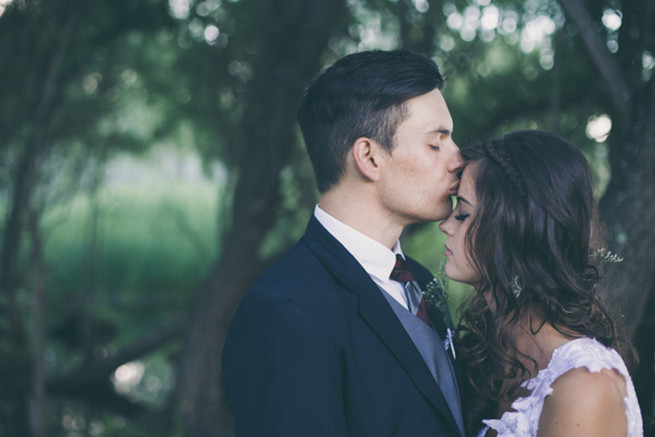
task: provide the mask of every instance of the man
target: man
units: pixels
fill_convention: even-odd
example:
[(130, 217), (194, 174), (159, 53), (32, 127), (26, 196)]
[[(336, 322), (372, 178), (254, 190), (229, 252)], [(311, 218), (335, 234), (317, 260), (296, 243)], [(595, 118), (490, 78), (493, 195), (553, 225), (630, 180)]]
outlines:
[(234, 412), (236, 436), (351, 436), (355, 437), (414, 436), (455, 436), (463, 434), (460, 402), (449, 353), (443, 346), (447, 330), (440, 318), (425, 319), (425, 305), (419, 289), (432, 279), (428, 271), (410, 258), (405, 265), (398, 240), (405, 225), (440, 220), (450, 214), (463, 160), (452, 138), (453, 122), (440, 90), (443, 80), (435, 63), (426, 57), (407, 51), (375, 51), (347, 55), (320, 75), (308, 88), (299, 112), (299, 120), (321, 195), (303, 238), (255, 283), (242, 301), (230, 328), (223, 353), (224, 385)]

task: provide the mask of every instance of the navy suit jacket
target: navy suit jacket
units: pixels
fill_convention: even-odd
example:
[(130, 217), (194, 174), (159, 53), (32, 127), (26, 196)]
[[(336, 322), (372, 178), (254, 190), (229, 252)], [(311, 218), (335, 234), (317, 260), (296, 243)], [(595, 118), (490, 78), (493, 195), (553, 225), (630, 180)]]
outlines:
[[(235, 436), (240, 437), (325, 437), (330, 436), (375, 437), (396, 436), (421, 437), (460, 436), (457, 426), (438, 386), (414, 344), (377, 286), (359, 263), (313, 216), (303, 238), (257, 281), (242, 300), (229, 329), (222, 357), (224, 387), (234, 414)], [(429, 281), (433, 276), (416, 262), (409, 260), (419, 283)]]

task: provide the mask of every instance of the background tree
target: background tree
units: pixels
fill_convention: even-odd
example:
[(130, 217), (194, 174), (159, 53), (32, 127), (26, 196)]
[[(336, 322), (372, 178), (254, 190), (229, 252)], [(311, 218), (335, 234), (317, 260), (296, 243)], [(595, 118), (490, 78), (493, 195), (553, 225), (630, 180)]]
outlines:
[[(54, 188), (48, 184), (66, 170), (51, 164), (66, 154), (70, 155), (68, 169), (74, 178), (82, 178), (75, 168), (86, 162), (107, 156), (106, 149), (138, 145), (132, 138), (113, 128), (101, 135), (97, 128), (100, 120), (115, 108), (121, 63), (118, 41), (135, 31), (146, 33), (171, 22), (163, 2), (117, 2), (94, 4), (71, 0), (17, 2), (3, 12), (0, 24), (0, 63), (0, 83), (3, 89), (0, 110), (0, 152), (2, 156), (2, 191), (5, 199), (0, 258), (0, 285), (3, 346), (0, 351), (4, 384), (0, 414), (3, 434), (29, 435), (27, 416), (32, 416), (31, 428), (34, 435), (45, 435), (43, 420), (43, 400), (45, 389), (43, 358), (45, 337), (44, 303), (47, 286), (42, 244), (41, 216), (47, 203), (51, 206), (64, 194), (70, 196), (79, 186), (59, 182)], [(81, 341), (76, 345), (89, 361), (95, 346), (84, 333), (92, 329), (95, 315), (86, 308), (79, 308)], [(19, 304), (25, 287), (35, 289), (35, 323), (32, 327), (25, 322), (32, 320)], [(25, 229), (31, 237), (31, 256), (24, 254), (25, 241), (21, 238)], [(28, 334), (33, 327), (34, 350), (29, 350)], [(105, 393), (110, 399), (115, 392), (111, 390)], [(104, 387), (109, 383), (106, 377), (100, 385)], [(33, 269), (22, 268), (26, 261)]]
[(342, 2), (330, 0), (309, 2), (278, 0), (261, 2), (254, 6), (258, 12), (253, 17), (260, 23), (258, 49), (252, 60), (253, 74), (246, 96), (246, 103), (238, 134), (237, 167), (239, 176), (234, 193), (231, 227), (223, 236), (221, 259), (209, 280), (205, 294), (200, 297), (198, 308), (193, 317), (185, 352), (180, 383), (182, 413), (187, 433), (193, 437), (216, 433), (228, 435), (230, 422), (221, 390), (221, 369), (220, 354), (229, 322), (240, 298), (261, 271), (262, 265), (257, 260), (266, 234), (274, 226), (275, 210), (282, 200), (280, 174), (289, 163), (297, 144), (295, 117), (297, 105), (305, 85), (320, 66), (319, 62), (333, 27), (339, 23), (345, 6)]
[[(653, 55), (655, 51), (655, 37), (652, 30), (655, 25), (655, 6), (650, 2), (640, 4), (624, 2), (621, 8), (621, 26), (609, 34), (598, 24), (619, 13), (609, 7), (599, 8), (599, 4), (574, 1), (559, 1), (572, 24), (578, 32), (592, 66), (599, 73), (593, 76), (596, 80), (584, 83), (588, 96), (599, 88), (606, 92), (597, 97), (599, 104), (611, 118), (615, 126), (609, 138), (609, 150), (611, 170), (611, 179), (600, 203), (600, 212), (607, 225), (615, 251), (624, 256), (625, 263), (609, 266), (606, 271), (604, 293), (611, 308), (618, 308), (631, 331), (637, 333), (635, 340), (643, 360), (637, 381), (642, 407), (652, 422), (653, 402), (653, 354), (655, 342), (651, 333), (655, 325), (652, 313), (646, 314), (646, 309), (655, 306), (655, 270), (653, 266), (655, 259), (655, 229), (652, 225), (655, 214), (655, 141), (655, 82), (653, 78)], [(634, 214), (625, 214), (630, 209)]]

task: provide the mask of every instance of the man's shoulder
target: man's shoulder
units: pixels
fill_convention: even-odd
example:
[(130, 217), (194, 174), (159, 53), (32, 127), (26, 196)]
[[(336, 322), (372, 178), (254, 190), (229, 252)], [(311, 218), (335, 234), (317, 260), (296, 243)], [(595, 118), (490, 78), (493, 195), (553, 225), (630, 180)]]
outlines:
[(308, 246), (302, 238), (289, 250), (283, 254), (271, 265), (265, 270), (255, 283), (255, 285), (280, 281), (286, 283), (305, 280), (313, 275), (320, 274), (320, 270), (324, 269), (319, 258)]
[(336, 279), (319, 256), (307, 246), (302, 239), (284, 254), (259, 276), (250, 289), (248, 294), (254, 294), (263, 297), (273, 298), (277, 297), (301, 301), (307, 299), (323, 290), (336, 287)]

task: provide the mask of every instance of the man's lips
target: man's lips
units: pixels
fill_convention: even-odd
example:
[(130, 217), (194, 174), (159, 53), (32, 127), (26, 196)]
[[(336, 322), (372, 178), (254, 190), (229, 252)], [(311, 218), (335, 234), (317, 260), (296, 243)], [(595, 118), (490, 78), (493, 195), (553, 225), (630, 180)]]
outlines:
[(458, 189), (459, 185), (459, 181), (458, 181), (450, 187), (449, 191), (449, 195), (453, 195), (453, 196), (457, 194)]

